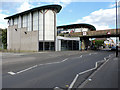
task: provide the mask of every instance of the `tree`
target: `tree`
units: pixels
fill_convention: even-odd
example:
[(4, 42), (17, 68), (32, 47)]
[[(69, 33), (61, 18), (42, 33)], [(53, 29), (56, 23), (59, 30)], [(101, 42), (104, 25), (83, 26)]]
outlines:
[(2, 29), (2, 40), (3, 48), (6, 49), (7, 49), (7, 29)]
[(93, 40), (92, 42), (94, 46), (94, 48), (97, 48), (95, 49), (99, 48), (99, 47), (104, 45), (104, 40)]

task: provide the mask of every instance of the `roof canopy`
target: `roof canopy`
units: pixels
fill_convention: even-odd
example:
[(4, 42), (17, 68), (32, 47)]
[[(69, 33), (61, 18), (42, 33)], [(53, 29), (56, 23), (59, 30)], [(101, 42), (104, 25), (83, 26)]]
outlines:
[(37, 7), (23, 12), (19, 13), (16, 14), (5, 18), (3, 19), (8, 19), (19, 16), (19, 15), (23, 15), (29, 13), (29, 12), (33, 12), (39, 10), (51, 9), (55, 9), (57, 13), (59, 13), (62, 7), (59, 5), (47, 5), (45, 6)]
[(84, 27), (88, 28), (92, 30), (96, 30), (96, 29), (93, 25), (82, 23), (80, 24), (75, 24), (65, 25), (59, 26), (56, 28), (61, 28), (68, 29), (77, 28)]

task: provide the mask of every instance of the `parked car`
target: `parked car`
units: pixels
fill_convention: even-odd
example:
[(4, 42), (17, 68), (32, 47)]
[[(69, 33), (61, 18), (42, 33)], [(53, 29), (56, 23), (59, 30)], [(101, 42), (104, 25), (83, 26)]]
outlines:
[(111, 49), (113, 51), (117, 50), (116, 49), (116, 46), (112, 46)]
[(70, 33), (70, 31), (61, 31), (61, 33), (66, 34)]
[[(112, 51), (116, 50), (116, 46), (112, 46), (111, 49)], [(118, 50), (120, 51), (120, 46), (118, 46)]]

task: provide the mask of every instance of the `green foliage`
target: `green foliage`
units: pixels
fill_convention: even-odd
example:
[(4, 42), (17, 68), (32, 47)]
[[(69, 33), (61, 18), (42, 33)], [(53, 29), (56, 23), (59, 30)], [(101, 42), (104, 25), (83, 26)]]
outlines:
[(2, 42), (4, 49), (7, 49), (7, 29), (3, 29), (2, 32)]
[(95, 48), (99, 48), (99, 47), (104, 45), (104, 40), (93, 40), (92, 42)]
[(95, 45), (98, 46), (102, 46), (104, 44), (104, 40), (95, 40)]
[(63, 36), (64, 38), (64, 34), (62, 33), (61, 33), (57, 36)]

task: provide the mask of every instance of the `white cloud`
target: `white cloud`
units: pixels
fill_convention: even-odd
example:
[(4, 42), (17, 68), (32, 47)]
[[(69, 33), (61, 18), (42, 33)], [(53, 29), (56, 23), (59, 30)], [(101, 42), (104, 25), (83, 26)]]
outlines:
[(30, 9), (34, 6), (28, 3), (30, 2), (28, 0), (23, 2), (22, 3), (18, 9), (17, 7), (17, 12), (22, 12)]
[(9, 15), (2, 14), (2, 10), (0, 10), (0, 28), (4, 28), (3, 29), (7, 28), (8, 24), (7, 26), (7, 20), (5, 20), (3, 19)]
[(62, 6), (63, 8), (70, 4), (72, 1), (73, 0), (47, 0), (53, 4), (58, 4)]
[(116, 6), (116, 4), (112, 4), (108, 7), (112, 8)]
[(113, 9), (101, 9), (93, 12), (89, 15), (84, 17), (83, 18), (78, 20), (75, 22), (73, 23), (86, 23), (91, 24), (95, 26), (97, 30), (102, 30), (111, 28), (111, 26), (115, 26), (115, 10), (116, 12), (115, 8), (111, 8)]
[(2, 11), (3, 10), (0, 10), (0, 14)]

